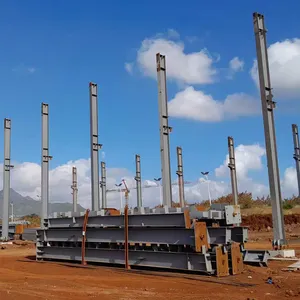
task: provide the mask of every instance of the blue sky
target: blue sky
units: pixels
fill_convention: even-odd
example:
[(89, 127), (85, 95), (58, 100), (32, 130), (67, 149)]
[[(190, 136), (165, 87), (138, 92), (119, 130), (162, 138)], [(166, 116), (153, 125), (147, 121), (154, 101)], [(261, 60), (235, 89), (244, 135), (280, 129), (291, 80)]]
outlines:
[[(299, 1), (264, 1), (217, 1), (202, 3), (198, 1), (143, 1), (21, 1), (2, 1), (0, 5), (0, 30), (1, 42), (0, 73), (1, 101), (0, 118), (12, 118), (12, 159), (21, 162), (27, 161), (40, 163), (40, 128), (41, 124), (40, 107), (42, 100), (50, 105), (50, 153), (54, 158), (50, 166), (55, 167), (72, 160), (89, 157), (89, 106), (88, 83), (92, 81), (98, 83), (99, 99), (99, 140), (104, 146), (105, 158), (108, 167), (123, 167), (134, 171), (134, 154), (139, 153), (142, 159), (143, 178), (152, 178), (160, 175), (157, 88), (157, 82), (137, 71), (131, 75), (124, 69), (124, 63), (135, 61), (142, 41), (173, 29), (177, 31), (185, 45), (184, 52), (189, 53), (207, 48), (212, 55), (219, 56), (218, 68), (221, 73), (216, 83), (208, 85), (194, 85), (219, 100), (225, 99), (228, 94), (243, 92), (258, 98), (258, 91), (249, 73), (256, 55), (252, 19), (252, 12), (257, 11), (264, 14), (268, 31), (268, 45), (279, 41), (300, 37)], [(223, 162), (227, 153), (227, 135), (233, 135), (236, 144), (264, 144), (262, 117), (258, 115), (213, 123), (200, 122), (184, 119), (170, 118), (170, 124), (174, 129), (171, 138), (172, 173), (175, 179), (176, 159), (176, 146), (183, 146), (185, 174), (186, 180), (195, 180), (204, 169), (212, 171)], [(293, 152), (291, 124), (298, 122), (299, 107), (295, 99), (288, 104), (274, 95), (279, 104), (276, 114), (276, 124), (279, 159), (281, 171), (294, 164), (292, 157)], [(227, 80), (222, 74), (231, 59), (237, 56), (245, 62), (244, 71), (236, 74), (233, 80)], [(181, 89), (176, 82), (168, 81), (169, 100)], [(255, 177), (266, 183), (266, 172), (255, 172)], [(198, 37), (192, 43), (187, 42), (187, 37)], [(3, 140), (3, 129), (0, 133), (0, 140)], [(1, 146), (0, 157), (4, 156)], [(292, 112), (287, 109), (293, 107)]]

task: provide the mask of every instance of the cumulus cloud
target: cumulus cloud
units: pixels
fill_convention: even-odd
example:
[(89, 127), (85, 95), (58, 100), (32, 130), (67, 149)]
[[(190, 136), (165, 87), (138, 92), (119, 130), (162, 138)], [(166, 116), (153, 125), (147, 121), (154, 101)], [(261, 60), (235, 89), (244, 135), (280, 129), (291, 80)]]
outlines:
[(282, 189), (283, 197), (289, 197), (293, 195), (299, 196), (298, 195), (298, 186), (296, 169), (293, 167), (289, 167), (285, 170), (281, 184), (282, 185)]
[(232, 80), (235, 73), (243, 71), (244, 65), (244, 61), (237, 57), (234, 57), (229, 63), (229, 68), (227, 78)]
[[(137, 53), (137, 61), (138, 65), (145, 75), (156, 79), (156, 54), (159, 53), (166, 55), (167, 71), (168, 78), (177, 80), (177, 81), (188, 84), (206, 84), (214, 82), (217, 72), (213, 65), (214, 62), (207, 49), (202, 49), (198, 52), (186, 53), (184, 47), (184, 43), (180, 41), (173, 41), (170, 39), (159, 37), (154, 38), (145, 39)], [(172, 34), (174, 37), (174, 32)]]
[(134, 73), (133, 72), (133, 70), (134, 64), (132, 63), (125, 63), (125, 65), (124, 66), (126, 71), (130, 74)]
[(191, 85), (184, 90), (177, 93), (173, 99), (168, 103), (169, 115), (173, 117), (189, 119), (205, 122), (219, 122), (225, 119), (229, 119), (238, 117), (254, 115), (259, 113), (259, 102), (251, 96), (243, 93), (239, 93), (228, 95), (224, 101), (220, 101), (216, 100), (210, 95), (205, 94), (204, 92), (195, 90)]
[[(294, 98), (298, 97), (300, 94), (300, 87), (299, 83), (300, 73), (300, 39), (296, 38), (292, 39), (288, 39), (281, 42), (277, 42), (273, 44), (268, 47), (268, 53), (269, 63), (271, 82), (272, 87), (274, 90), (274, 95), (283, 99)], [(257, 61), (255, 60), (250, 73), (257, 86), (259, 86), (257, 65)]]

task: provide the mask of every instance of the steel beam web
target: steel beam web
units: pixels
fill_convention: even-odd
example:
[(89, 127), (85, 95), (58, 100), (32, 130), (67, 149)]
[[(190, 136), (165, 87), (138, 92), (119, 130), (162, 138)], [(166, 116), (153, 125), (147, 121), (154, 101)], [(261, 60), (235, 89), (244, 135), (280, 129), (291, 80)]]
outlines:
[(136, 182), (137, 196), (137, 207), (141, 207), (143, 206), (142, 201), (142, 196), (141, 179), (141, 170), (140, 155), (136, 155), (135, 157), (136, 167), (136, 174), (135, 178)]
[(99, 196), (99, 157), (98, 153), (102, 145), (98, 143), (98, 99), (97, 84), (91, 82), (89, 85), (90, 99), (90, 132), (91, 138), (90, 140), (91, 144), (90, 149), (91, 147), (91, 183), (92, 207), (92, 211), (98, 211), (101, 206)]
[(163, 190), (163, 202), (164, 206), (172, 207), (172, 198), (171, 177), (170, 158), (169, 135), (172, 129), (169, 127), (168, 122), (167, 94), (166, 81), (166, 60), (164, 55), (157, 53), (156, 56), (157, 68), (158, 90), (159, 109), (160, 129), (161, 167), (162, 178)]
[(268, 170), (270, 190), (270, 194), (272, 203), (272, 208), (273, 228), (274, 236), (273, 245), (279, 247), (286, 243), (284, 227), (281, 193), (280, 182), (276, 141), (274, 118), (273, 111), (275, 107), (275, 102), (273, 102), (273, 97), (270, 79), (268, 58), (266, 38), (266, 31), (264, 23), (264, 16), (258, 13), (254, 13), (253, 16), (255, 37), (256, 41), (257, 62), (260, 86), (263, 118), (265, 135), (266, 152), (267, 156)]
[(41, 227), (44, 227), (44, 220), (48, 218), (49, 210), (48, 212), (49, 202), (49, 162), (52, 158), (52, 156), (49, 156), (49, 108), (48, 104), (42, 102), (41, 106), (42, 122), (42, 156), (41, 185), (41, 200), (42, 204), (41, 221)]
[(177, 147), (177, 159), (178, 169), (176, 173), (178, 176), (179, 197), (180, 206), (183, 207), (185, 206), (184, 190), (184, 186), (183, 169), (183, 164), (182, 153), (182, 149), (181, 147)]
[(105, 162), (101, 162), (101, 183), (100, 181), (102, 196), (102, 208), (107, 208), (107, 204), (106, 189), (106, 166)]
[(238, 195), (237, 180), (236, 169), (235, 158), (234, 145), (234, 141), (232, 137), (228, 137), (228, 144), (229, 158), (229, 162), (228, 166), (230, 170), (231, 179), (232, 191), (234, 202), (235, 205), (239, 204), (238, 203)]
[(77, 169), (78, 168), (74, 167), (72, 169), (72, 185), (71, 187), (73, 191), (72, 190), (73, 200), (73, 212), (77, 212), (77, 204), (78, 196), (77, 173)]
[(298, 197), (300, 197), (300, 153), (299, 142), (298, 127), (296, 124), (292, 124), (293, 139), (294, 145), (294, 154), (293, 158), (295, 159), (296, 169), (298, 185)]
[(10, 170), (13, 166), (11, 164), (10, 151), (11, 153), (11, 120), (9, 119), (4, 119), (4, 153), (3, 176), (3, 204), (2, 231), (2, 239), (6, 241), (9, 237), (9, 209), (10, 189)]

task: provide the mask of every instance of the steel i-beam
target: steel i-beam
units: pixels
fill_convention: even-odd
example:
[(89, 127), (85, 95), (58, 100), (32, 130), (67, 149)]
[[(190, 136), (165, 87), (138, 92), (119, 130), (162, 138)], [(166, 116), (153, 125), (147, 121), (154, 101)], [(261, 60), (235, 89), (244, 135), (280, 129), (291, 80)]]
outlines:
[(300, 198), (300, 153), (299, 142), (298, 127), (296, 124), (292, 124), (293, 139), (294, 145), (294, 154), (293, 158), (295, 159), (296, 167), (297, 178), (298, 184), (298, 195)]
[(10, 156), (11, 148), (11, 120), (9, 119), (4, 119), (4, 153), (3, 176), (3, 204), (2, 231), (2, 239), (6, 241), (9, 237), (9, 208), (10, 188), (10, 171), (13, 167), (11, 164), (10, 160), (11, 160)]
[(180, 206), (183, 207), (185, 206), (184, 191), (184, 186), (183, 169), (183, 164), (182, 153), (182, 149), (181, 147), (177, 147), (177, 159), (178, 169), (176, 173), (178, 176), (179, 197)]
[(106, 166), (105, 162), (101, 162), (101, 179), (100, 186), (101, 184), (102, 201), (102, 208), (107, 208), (107, 204), (106, 189)]
[(97, 84), (90, 82), (89, 86), (90, 98), (90, 130), (91, 140), (90, 138), (91, 146), (90, 144), (91, 150), (91, 183), (92, 207), (92, 211), (98, 211), (100, 206), (99, 195), (99, 157), (98, 153), (102, 146), (102, 145), (98, 143), (98, 99)]
[(135, 178), (136, 182), (137, 196), (137, 207), (142, 207), (142, 196), (141, 179), (141, 170), (140, 155), (136, 155), (135, 157), (136, 167), (136, 174)]
[(164, 55), (157, 53), (156, 56), (157, 69), (158, 89), (159, 110), (160, 128), (160, 140), (161, 162), (162, 181), (163, 189), (163, 202), (164, 206), (172, 207), (172, 196), (171, 177), (170, 158), (169, 135), (172, 129), (168, 124), (168, 114), (167, 99), (166, 76), (166, 60)]
[(229, 157), (229, 161), (228, 166), (230, 170), (231, 179), (232, 191), (234, 202), (235, 205), (239, 204), (238, 203), (238, 193), (237, 182), (236, 167), (235, 158), (234, 145), (234, 141), (232, 137), (228, 137), (228, 145)]
[(266, 38), (266, 31), (264, 21), (264, 16), (258, 13), (254, 13), (253, 16), (255, 37), (256, 43), (257, 61), (260, 87), (262, 108), (264, 127), (267, 159), (269, 180), (271, 201), (272, 201), (272, 207), (273, 229), (274, 234), (273, 247), (280, 247), (286, 243), (284, 227), (283, 211), (282, 206), (280, 182), (276, 141), (274, 118), (273, 111), (275, 107), (275, 102), (273, 102), (272, 87), (271, 89), (268, 58)]
[(78, 194), (77, 177), (77, 169), (78, 168), (74, 167), (72, 169), (72, 185), (71, 187), (73, 191), (72, 190), (73, 200), (73, 212), (77, 212), (77, 206)]
[(44, 228), (44, 220), (48, 218), (49, 210), (48, 212), (49, 202), (49, 163), (53, 156), (49, 156), (49, 106), (45, 103), (41, 103), (42, 126), (42, 159), (41, 182), (41, 200), (42, 204), (41, 221), (41, 227)]

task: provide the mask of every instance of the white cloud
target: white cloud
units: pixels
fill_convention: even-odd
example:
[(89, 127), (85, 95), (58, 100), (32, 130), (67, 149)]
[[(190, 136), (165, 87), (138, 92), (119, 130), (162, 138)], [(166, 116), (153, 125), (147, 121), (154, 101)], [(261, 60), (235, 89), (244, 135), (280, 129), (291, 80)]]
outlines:
[(284, 198), (289, 197), (293, 195), (298, 196), (298, 186), (296, 170), (294, 167), (289, 167), (285, 170), (283, 178), (281, 182), (282, 188), (282, 193)]
[(31, 66), (27, 66), (23, 64), (21, 64), (17, 66), (12, 69), (13, 72), (20, 74), (32, 74), (36, 72), (36, 68)]
[[(299, 97), (300, 93), (300, 86), (299, 82), (300, 74), (300, 39), (296, 38), (294, 39), (288, 39), (281, 42), (277, 42), (273, 44), (268, 47), (268, 53), (269, 63), (271, 82), (272, 87), (274, 90), (274, 97), (280, 97), (283, 99)], [(257, 83), (257, 87), (259, 83), (258, 80), (257, 61), (255, 60), (252, 68), (250, 72), (253, 79)]]
[(216, 122), (237, 117), (253, 115), (259, 113), (259, 103), (252, 97), (243, 93), (239, 93), (228, 95), (224, 101), (220, 101), (216, 100), (210, 95), (205, 94), (204, 92), (195, 90), (191, 85), (184, 90), (177, 93), (173, 99), (168, 104), (169, 114), (173, 117), (183, 118), (206, 122)]
[(144, 73), (144, 74), (153, 78), (156, 78), (156, 54), (159, 53), (166, 56), (167, 72), (168, 79), (174, 79), (180, 82), (190, 84), (205, 84), (212, 83), (217, 72), (213, 65), (213, 59), (208, 52), (207, 49), (203, 49), (197, 52), (189, 53), (184, 53), (184, 43), (179, 41), (177, 42), (162, 38), (158, 37), (151, 39), (145, 39), (137, 53), (137, 62), (140, 68)]
[(168, 29), (168, 33), (167, 34), (170, 39), (179, 39), (180, 37), (180, 35), (176, 30), (172, 29)]
[(133, 72), (133, 68), (134, 64), (132, 63), (125, 63), (125, 70), (130, 74), (134, 73)]
[(237, 72), (242, 71), (244, 66), (244, 61), (238, 58), (239, 57), (234, 57), (229, 63), (229, 67), (232, 71)]

